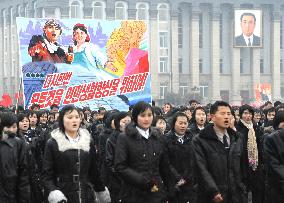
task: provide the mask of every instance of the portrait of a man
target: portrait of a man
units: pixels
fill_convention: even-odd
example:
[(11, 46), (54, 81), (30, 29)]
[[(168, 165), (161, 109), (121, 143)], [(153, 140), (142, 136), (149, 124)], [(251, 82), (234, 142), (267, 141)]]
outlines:
[[(260, 27), (261, 23), (260, 18), (260, 10), (255, 10), (259, 12), (259, 13), (258, 17), (253, 11), (251, 12), (247, 11), (243, 12), (240, 12), (242, 10), (239, 10), (239, 14), (236, 18), (239, 16), (239, 23), (236, 21), (235, 24), (235, 34), (234, 45), (237, 47), (260, 47), (261, 45), (261, 37), (259, 36), (260, 32)], [(256, 34), (256, 27), (258, 27), (258, 34)], [(238, 25), (240, 29), (236, 29)], [(241, 34), (238, 33), (242, 32), (241, 33)]]

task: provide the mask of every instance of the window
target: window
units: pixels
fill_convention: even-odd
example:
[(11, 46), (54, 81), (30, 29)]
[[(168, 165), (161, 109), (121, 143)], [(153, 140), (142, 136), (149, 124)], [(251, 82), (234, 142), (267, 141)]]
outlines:
[(229, 90), (220, 90), (220, 96), (223, 101), (228, 102), (229, 102)]
[(219, 61), (220, 73), (223, 73), (223, 59), (220, 59)]
[(240, 59), (240, 73), (243, 73), (244, 69), (243, 71), (243, 61), (244, 60)]
[(148, 20), (149, 16), (148, 18), (149, 14), (148, 16), (149, 5), (146, 3), (138, 3), (136, 6), (137, 11), (136, 15), (136, 19), (139, 20)]
[(204, 86), (199, 86), (200, 92), (200, 96), (203, 98), (208, 98), (208, 86), (204, 85), (206, 86), (202, 85)]
[(55, 16), (55, 18), (60, 19), (61, 17), (61, 13), (60, 8), (55, 8), (54, 14)]
[(158, 20), (161, 21), (168, 21), (169, 15), (169, 9), (167, 4), (162, 4), (158, 5)]
[(203, 38), (202, 40), (203, 32), (202, 26), (203, 24), (203, 17), (201, 12), (199, 15), (199, 48), (202, 48), (203, 46)]
[(199, 59), (199, 72), (202, 73), (203, 69), (203, 60), (201, 59)]
[(159, 66), (160, 64), (159, 71), (161, 73), (167, 73), (168, 71), (168, 58), (166, 57), (160, 57), (160, 61)]
[(123, 20), (127, 19), (127, 4), (124, 2), (116, 2), (115, 5), (115, 19), (119, 20)]
[(95, 2), (93, 5), (93, 14), (92, 14), (94, 19), (105, 19), (105, 4), (102, 2)]
[(81, 18), (83, 17), (82, 12), (81, 8), (82, 10), (82, 8), (79, 2), (77, 1), (73, 1), (70, 6), (70, 18)]
[(166, 32), (160, 32), (160, 48), (168, 48), (168, 33)]
[(179, 58), (178, 61), (179, 69), (179, 73), (180, 73), (184, 72), (182, 70), (182, 58)]
[(181, 96), (186, 96), (188, 93), (188, 87), (187, 83), (182, 83), (181, 82), (179, 91)]
[(178, 48), (182, 48), (183, 33), (181, 32), (183, 32), (182, 25), (182, 12), (179, 12), (178, 23)]
[(260, 73), (264, 73), (264, 66), (263, 59), (260, 59)]
[(166, 95), (167, 91), (167, 86), (165, 84), (161, 84), (160, 87), (160, 99), (164, 99)]

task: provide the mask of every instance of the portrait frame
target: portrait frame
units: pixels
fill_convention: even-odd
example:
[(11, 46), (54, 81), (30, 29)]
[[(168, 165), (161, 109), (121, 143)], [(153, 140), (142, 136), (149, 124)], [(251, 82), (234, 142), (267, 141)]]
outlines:
[[(262, 48), (263, 44), (262, 41), (263, 36), (262, 33), (262, 10), (260, 9), (235, 9), (234, 12), (234, 28), (233, 43), (233, 47), (238, 48)], [(250, 13), (254, 15), (256, 20), (255, 21), (255, 26), (253, 32), (253, 44), (250, 46), (247, 45), (246, 42), (243, 37), (243, 33), (241, 25), (241, 15), (245, 13)]]

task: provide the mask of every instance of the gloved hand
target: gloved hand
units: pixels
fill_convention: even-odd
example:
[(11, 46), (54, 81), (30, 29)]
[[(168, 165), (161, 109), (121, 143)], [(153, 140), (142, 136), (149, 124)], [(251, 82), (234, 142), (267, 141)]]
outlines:
[(53, 191), (52, 191), (49, 193), (48, 200), (49, 203), (57, 203), (66, 201), (67, 203), (67, 199), (64, 195), (60, 190), (55, 190)]
[(110, 195), (109, 191), (107, 187), (105, 187), (105, 190), (100, 192), (95, 192), (95, 195), (98, 199), (100, 203), (110, 203), (111, 201)]

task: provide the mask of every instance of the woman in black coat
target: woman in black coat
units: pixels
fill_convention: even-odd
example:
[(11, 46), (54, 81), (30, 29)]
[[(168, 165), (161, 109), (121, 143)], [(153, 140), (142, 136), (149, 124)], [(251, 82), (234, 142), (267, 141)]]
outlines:
[(166, 202), (166, 195), (165, 184), (169, 186), (170, 182), (170, 175), (169, 162), (168, 162), (164, 147), (160, 140), (161, 132), (155, 128), (151, 128), (151, 124), (153, 119), (153, 112), (151, 106), (147, 103), (143, 102), (139, 102), (133, 106), (132, 115), (134, 123), (127, 126), (125, 132), (118, 137), (115, 154), (115, 170), (123, 181), (121, 186), (120, 197), (123, 203), (159, 203)]
[(97, 166), (95, 145), (88, 131), (80, 128), (80, 117), (78, 109), (71, 105), (62, 108), (59, 115), (59, 129), (53, 130), (51, 133), (51, 137), (47, 143), (44, 156), (43, 169), (43, 173), (42, 177), (45, 189), (48, 195), (48, 201), (51, 203), (56, 203), (64, 200), (70, 203), (93, 203), (94, 201), (93, 187), (96, 192), (96, 195), (101, 202), (110, 202), (109, 193), (102, 183)]
[(17, 127), (17, 118), (15, 114), (11, 113), (4, 113), (0, 115), (0, 203), (29, 203), (30, 197), (30, 187), (29, 182), (28, 169), (26, 157), (26, 146), (24, 141), (16, 137)]
[(111, 136), (107, 139), (106, 148), (106, 162), (105, 160), (106, 166), (106, 173), (109, 178), (108, 189), (109, 187), (112, 203), (120, 203), (119, 194), (121, 186), (121, 180), (118, 176), (114, 168), (114, 162), (116, 145), (118, 137), (120, 134), (125, 132), (125, 127), (131, 122), (131, 118), (129, 114), (125, 112), (119, 112), (115, 118), (114, 120), (115, 130)]
[(27, 145), (27, 158), (28, 166), (29, 178), (31, 189), (31, 198), (30, 203), (41, 203), (44, 201), (43, 194), (43, 189), (42, 182), (40, 178), (41, 170), (38, 165), (40, 165), (39, 160), (41, 161), (42, 157), (39, 159), (40, 154), (41, 150), (40, 141), (34, 131), (28, 130), (29, 126), (29, 118), (28, 114), (19, 114), (18, 117), (18, 132), (17, 136), (21, 139), (25, 141)]
[(171, 126), (171, 130), (166, 136), (166, 142), (167, 154), (169, 158), (170, 164), (170, 168), (175, 177), (176, 187), (177, 191), (174, 197), (171, 197), (172, 199), (171, 203), (194, 203), (196, 200), (196, 194), (194, 188), (195, 182), (193, 176), (193, 152), (192, 148), (191, 143), (193, 136), (187, 129), (189, 123), (188, 118), (184, 113), (179, 112), (174, 115)]

